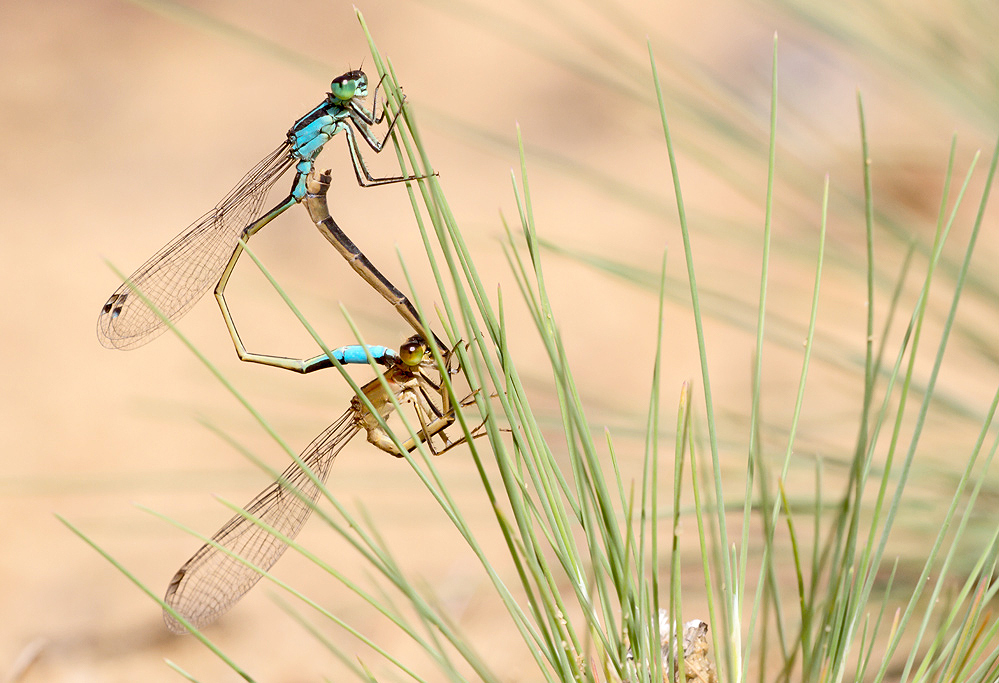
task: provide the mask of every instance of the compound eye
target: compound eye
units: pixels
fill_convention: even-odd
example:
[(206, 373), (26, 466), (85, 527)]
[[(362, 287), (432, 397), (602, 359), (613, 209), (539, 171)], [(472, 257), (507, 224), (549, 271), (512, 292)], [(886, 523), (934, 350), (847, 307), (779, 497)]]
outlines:
[(399, 350), (399, 357), (405, 365), (412, 367), (418, 365), (424, 358), (426, 354), (426, 347), (420, 340), (412, 339), (404, 343)]
[(350, 74), (345, 74), (338, 77), (331, 82), (331, 87), (330, 94), (336, 99), (340, 101), (348, 101), (354, 97), (359, 85), (358, 80)]

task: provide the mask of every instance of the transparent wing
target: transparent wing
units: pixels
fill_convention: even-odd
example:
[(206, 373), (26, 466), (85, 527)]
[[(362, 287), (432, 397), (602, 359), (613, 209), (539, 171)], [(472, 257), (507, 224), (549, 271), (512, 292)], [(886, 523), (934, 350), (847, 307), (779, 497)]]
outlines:
[[(232, 607), (262, 577), (258, 572), (211, 544), (206, 544), (187, 561), (171, 579), (164, 601), (200, 629), (212, 622)], [(314, 508), (294, 494), (290, 488), (297, 489), (305, 499), (314, 503), (320, 490), (301, 467), (294, 463), (283, 474), (284, 483), (276, 481), (255, 498), (243, 509), (290, 538), (296, 537)], [(235, 515), (213, 537), (213, 541), (265, 571), (274, 565), (288, 545), (241, 515)], [(355, 411), (351, 408), (308, 446), (300, 457), (319, 481), (325, 482), (334, 457), (359, 430), (354, 419)], [(164, 610), (163, 616), (167, 626), (172, 632), (185, 633), (185, 627)]]
[(177, 321), (218, 281), (237, 244), (243, 228), (258, 217), (270, 188), (295, 162), (289, 157), (287, 141), (262, 160), (210, 211), (200, 218), (148, 260), (121, 285), (104, 305), (98, 320), (97, 330), (100, 341), (106, 348), (131, 349), (147, 343), (167, 329), (166, 324), (134, 294), (134, 289), (140, 291), (171, 321)]

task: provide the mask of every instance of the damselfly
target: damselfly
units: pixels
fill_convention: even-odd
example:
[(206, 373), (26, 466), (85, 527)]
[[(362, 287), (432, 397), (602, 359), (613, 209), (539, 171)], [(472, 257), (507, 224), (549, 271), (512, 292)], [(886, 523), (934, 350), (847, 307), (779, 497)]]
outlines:
[[(367, 362), (368, 355), (387, 368), (383, 374), (384, 383), (378, 378), (360, 388), (376, 411), (385, 421), (394, 409), (393, 394), (400, 405), (411, 404), (420, 421), (415, 437), (403, 442), (401, 451), (372, 411), (355, 395), (347, 411), (315, 439), (300, 455), (309, 472), (295, 463), (244, 508), (246, 515), (254, 517), (291, 540), (296, 536), (310, 515), (335, 457), (361, 428), (366, 431), (368, 441), (380, 449), (398, 457), (425, 441), (437, 455), (463, 441), (450, 441), (444, 430), (455, 421), (455, 413), (442, 382), (434, 382), (431, 374), (437, 367), (422, 339), (416, 335), (401, 346), (398, 354), (384, 347), (346, 346), (331, 352), (342, 363)], [(288, 547), (286, 543), (246, 516), (238, 514), (226, 523), (175, 575), (169, 584), (164, 601), (198, 629), (212, 622), (232, 607), (280, 557)], [(165, 609), (163, 618), (171, 631), (183, 633), (186, 628)], [(448, 362), (444, 369), (449, 375), (455, 372)], [(440, 440), (440, 446), (433, 445), (434, 436)]]
[[(360, 153), (357, 135), (375, 152), (381, 152), (398, 119), (393, 117), (383, 138), (379, 140), (369, 127), (385, 120), (386, 108), (378, 113), (378, 86), (374, 92), (372, 107), (370, 112), (359, 102), (368, 95), (368, 78), (361, 70), (353, 70), (334, 79), (326, 99), (294, 124), (281, 145), (261, 161), (210, 211), (196, 221), (146, 262), (108, 299), (99, 316), (97, 328), (101, 343), (108, 348), (129, 349), (143, 345), (167, 329), (166, 320), (177, 321), (224, 275), (230, 272), (241, 251), (240, 238), (245, 240), (306, 196), (306, 180), (320, 151), (333, 136), (342, 131), (346, 137), (357, 181), (362, 187), (418, 179), (422, 176), (373, 177), (369, 172)], [(293, 166), (295, 170), (290, 194), (266, 213), (259, 213), (271, 187)], [(139, 290), (163, 314), (162, 319), (135, 294)]]

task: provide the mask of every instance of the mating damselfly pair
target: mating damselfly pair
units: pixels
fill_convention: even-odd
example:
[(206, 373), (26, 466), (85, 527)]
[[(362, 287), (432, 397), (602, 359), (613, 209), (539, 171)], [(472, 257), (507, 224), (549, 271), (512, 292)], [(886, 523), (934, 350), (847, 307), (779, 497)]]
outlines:
[[(333, 359), (340, 364), (377, 363), (385, 368), (379, 377), (364, 385), (345, 413), (319, 435), (283, 475), (236, 515), (173, 576), (164, 600), (174, 613), (164, 610), (165, 623), (175, 632), (184, 632), (186, 627), (173, 613), (197, 627), (207, 625), (230, 608), (278, 559), (311, 513), (335, 456), (358, 431), (365, 429), (370, 444), (399, 457), (425, 443), (437, 454), (464, 440), (451, 440), (444, 431), (455, 421), (455, 405), (447, 386), (454, 372), (454, 351), (423, 324), (415, 307), (357, 248), (330, 216), (326, 197), (330, 182), (329, 173), (318, 173), (314, 162), (328, 140), (343, 131), (358, 184), (368, 186), (420, 180), (427, 176), (372, 177), (360, 153), (359, 137), (376, 153), (382, 151), (402, 111), (391, 118), (384, 136), (379, 139), (370, 128), (386, 119), (387, 106), (378, 114), (378, 84), (375, 88), (370, 112), (359, 102), (368, 95), (368, 78), (357, 69), (334, 79), (326, 99), (293, 124), (282, 144), (264, 158), (215, 206), (148, 260), (108, 300), (98, 317), (98, 338), (109, 348), (134, 349), (152, 340), (185, 314), (212, 287), (240, 359), (304, 373), (334, 366)], [(388, 300), (417, 333), (396, 351), (380, 346), (346, 346), (305, 360), (246, 352), (225, 300), (225, 288), (247, 240), (296, 203), (304, 203), (319, 230), (361, 276)], [(385, 420), (398, 404), (411, 405), (420, 423), (408, 440), (398, 442), (384, 429)], [(294, 168), (289, 196), (261, 214), (267, 195), (276, 182)], [(430, 356), (429, 340), (436, 346), (440, 361)]]

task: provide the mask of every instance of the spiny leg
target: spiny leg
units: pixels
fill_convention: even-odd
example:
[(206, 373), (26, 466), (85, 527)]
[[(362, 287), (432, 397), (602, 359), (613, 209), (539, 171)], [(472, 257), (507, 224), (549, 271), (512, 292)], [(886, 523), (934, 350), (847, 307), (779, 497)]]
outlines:
[[(404, 389), (396, 393), (396, 401), (401, 405), (408, 404), (412, 406), (420, 425), (420, 429), (416, 431), (416, 435), (401, 442), (401, 449), (396, 444), (388, 430), (383, 427), (374, 420), (364, 420), (364, 427), (367, 433), (367, 441), (378, 448), (396, 457), (403, 457), (403, 452), (411, 452), (417, 448), (419, 442), (424, 442), (428, 444), (432, 453), (437, 454), (436, 449), (430, 441), (431, 437), (445, 429), (454, 421), (453, 411), (436, 420), (428, 421), (416, 395), (411, 389)], [(362, 405), (357, 408), (361, 411), (368, 412), (367, 408)], [(385, 398), (386, 403), (391, 403), (391, 399)], [(376, 397), (369, 395), (373, 402)]]
[[(419, 441), (425, 443), (432, 454), (438, 456), (468, 440), (463, 436), (454, 442), (449, 438), (446, 431), (456, 420), (455, 410), (444, 387), (434, 382), (421, 371), (406, 380), (400, 388), (394, 391), (396, 398), (400, 405), (404, 403), (411, 405), (419, 423), (419, 429), (401, 444), (402, 451), (397, 447), (389, 432), (374, 420), (366, 421), (364, 425), (369, 443), (397, 457), (401, 457), (403, 451), (411, 452), (417, 449)], [(460, 407), (472, 405), (476, 390), (459, 402)], [(472, 431), (472, 439), (484, 435), (480, 431), (485, 423), (484, 421)], [(378, 393), (382, 394), (382, 400), (386, 403), (391, 403), (391, 399), (385, 396), (384, 387), (379, 387)], [(434, 435), (442, 441), (442, 447), (435, 446), (433, 439)], [(440, 407), (435, 405), (431, 395), (440, 397)], [(446, 353), (450, 359), (453, 350)], [(376, 397), (368, 395), (374, 403)]]
[(387, 103), (383, 103), (383, 108), (380, 116), (377, 115), (378, 93), (387, 75), (383, 73), (374, 89), (372, 99), (372, 108), (369, 113), (365, 107), (355, 100), (352, 104), (354, 109), (358, 112), (367, 124), (372, 125), (376, 125), (383, 121), (388, 111), (387, 107)]
[[(438, 456), (471, 439), (479, 438), (486, 435), (484, 430), (488, 417), (484, 417), (480, 423), (469, 432), (469, 436), (463, 436), (455, 441), (451, 441), (447, 434), (446, 429), (454, 423), (456, 419), (455, 410), (451, 405), (449, 396), (444, 386), (438, 386), (427, 380), (421, 383), (419, 390), (427, 404), (431, 407), (432, 411), (437, 417), (429, 423), (424, 423), (423, 416), (431, 413), (424, 411), (418, 411), (418, 415), (421, 419), (421, 426), (420, 437), (425, 437), (429, 448), (433, 454)], [(439, 411), (434, 407), (426, 390), (425, 383), (435, 388), (434, 393), (441, 396), (442, 405)], [(476, 389), (463, 398), (459, 400), (458, 405), (462, 408), (467, 408), (475, 404), (475, 397), (482, 389)], [(432, 439), (434, 435), (439, 436), (444, 446), (439, 449), (434, 446)], [(453, 371), (449, 370), (449, 374), (454, 374), (457, 370)], [(451, 357), (449, 352), (447, 364)]]
[[(344, 123), (343, 130), (348, 142), (348, 148), (358, 184), (363, 187), (368, 187), (424, 179), (429, 176), (422, 175), (377, 177), (373, 176), (367, 168), (360, 151), (354, 131), (355, 125), (361, 133), (362, 137), (376, 153), (381, 151), (385, 141), (380, 143), (371, 136), (366, 126), (361, 126), (351, 119), (354, 124)], [(393, 119), (393, 126), (398, 117), (396, 115)], [(391, 126), (387, 135), (391, 133)]]
[[(453, 442), (449, 437), (446, 431), (456, 420), (455, 411), (448, 402), (446, 410), (436, 418), (428, 421), (427, 419), (431, 413), (420, 407), (418, 400), (410, 398), (409, 401), (413, 406), (420, 424), (420, 430), (416, 433), (416, 438), (410, 437), (403, 445), (406, 451), (411, 452), (417, 448), (417, 440), (425, 442), (433, 456), (439, 456), (468, 441), (470, 437), (462, 436)], [(483, 419), (481, 423), (470, 431), (471, 439), (479, 438), (486, 435), (484, 429), (488, 417)], [(476, 390), (461, 400), (458, 404), (463, 408), (468, 407), (474, 404), (474, 396), (479, 392)], [(442, 446), (435, 446), (433, 440), (436, 435), (442, 442)], [(390, 437), (381, 430), (387, 440), (391, 443)], [(370, 432), (368, 437), (371, 442)]]

